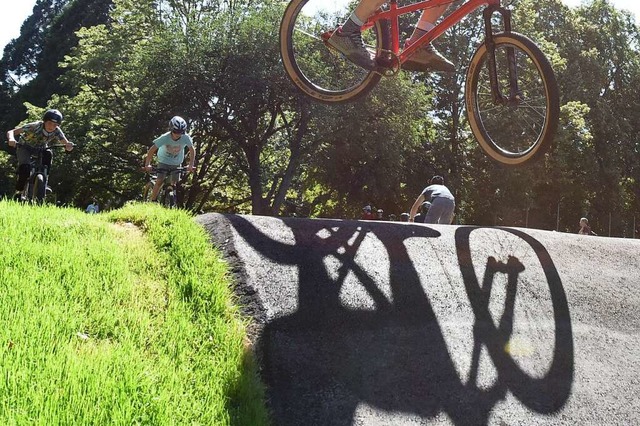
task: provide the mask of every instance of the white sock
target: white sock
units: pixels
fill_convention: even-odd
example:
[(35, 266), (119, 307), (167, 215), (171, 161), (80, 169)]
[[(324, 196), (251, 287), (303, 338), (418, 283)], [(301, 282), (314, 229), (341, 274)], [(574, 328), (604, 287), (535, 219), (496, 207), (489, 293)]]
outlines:
[(350, 19), (360, 27), (362, 27), (364, 24), (364, 22), (359, 19), (356, 15), (355, 12), (352, 12), (349, 19)]

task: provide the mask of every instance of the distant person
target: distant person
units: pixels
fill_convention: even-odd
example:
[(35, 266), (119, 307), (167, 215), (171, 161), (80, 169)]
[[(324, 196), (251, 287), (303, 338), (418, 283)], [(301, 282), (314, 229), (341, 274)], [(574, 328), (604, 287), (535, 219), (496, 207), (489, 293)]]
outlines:
[(429, 184), (418, 197), (414, 203), (411, 209), (409, 221), (413, 222), (419, 208), (427, 201), (431, 203), (423, 223), (436, 224), (450, 224), (452, 223), (455, 206), (455, 198), (449, 190), (444, 184), (444, 177), (437, 175), (431, 178)]
[(409, 213), (403, 212), (402, 214), (401, 212), (400, 218), (401, 222), (409, 222)]
[(579, 234), (584, 235), (596, 235), (591, 229), (590, 225), (589, 227), (588, 219), (584, 217), (582, 219), (581, 217), (579, 224), (580, 228), (578, 232)]
[(385, 220), (384, 216), (384, 212), (383, 209), (379, 209), (378, 208), (377, 213), (375, 220)]
[(373, 214), (372, 209), (370, 205), (365, 205), (367, 206), (363, 207), (363, 211), (361, 217), (362, 220), (375, 220), (376, 216)]
[(85, 212), (89, 214), (94, 214), (99, 213), (100, 209), (99, 210), (99, 206), (96, 200), (92, 200), (92, 201), (86, 208)]
[(390, 220), (388, 221), (396, 221), (397, 219), (396, 215), (394, 214), (390, 214), (388, 219)]
[(431, 204), (429, 201), (424, 201), (421, 205), (419, 211), (414, 218), (413, 222), (418, 223), (424, 223), (425, 220)]

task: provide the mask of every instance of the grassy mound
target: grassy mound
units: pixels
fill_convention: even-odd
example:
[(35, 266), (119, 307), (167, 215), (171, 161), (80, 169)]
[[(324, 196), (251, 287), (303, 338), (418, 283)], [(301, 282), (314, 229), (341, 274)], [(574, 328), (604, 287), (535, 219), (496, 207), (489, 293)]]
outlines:
[(78, 210), (18, 205), (12, 202), (0, 202), (0, 420), (0, 424), (151, 424), (268, 425), (263, 390), (250, 354), (244, 346), (245, 324), (234, 304), (226, 266), (209, 242), (205, 233), (186, 212), (165, 209), (152, 205), (135, 204), (107, 214), (87, 215)]

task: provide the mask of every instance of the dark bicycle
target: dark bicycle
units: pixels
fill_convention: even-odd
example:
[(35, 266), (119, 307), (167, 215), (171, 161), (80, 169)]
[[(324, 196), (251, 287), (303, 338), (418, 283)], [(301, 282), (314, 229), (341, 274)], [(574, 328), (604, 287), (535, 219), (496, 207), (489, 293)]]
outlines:
[[(167, 174), (163, 182), (163, 184), (157, 196), (157, 201), (162, 205), (168, 208), (175, 208), (177, 204), (177, 186), (181, 180), (182, 174), (187, 172), (187, 167), (179, 167), (170, 171), (164, 170), (154, 166), (150, 173), (150, 179), (145, 185), (142, 192), (142, 201), (151, 201), (151, 194), (157, 180), (158, 173), (163, 171)], [(171, 184), (172, 180), (176, 180), (176, 184)], [(176, 175), (175, 179), (171, 178)]]
[(21, 200), (33, 202), (39, 204), (43, 203), (47, 194), (51, 192), (51, 188), (48, 187), (49, 165), (45, 163), (44, 156), (47, 151), (53, 148), (64, 148), (66, 144), (58, 144), (39, 146), (33, 146), (17, 140), (16, 146), (25, 149), (29, 152), (31, 157), (30, 162), (30, 174), (26, 185), (21, 195)]

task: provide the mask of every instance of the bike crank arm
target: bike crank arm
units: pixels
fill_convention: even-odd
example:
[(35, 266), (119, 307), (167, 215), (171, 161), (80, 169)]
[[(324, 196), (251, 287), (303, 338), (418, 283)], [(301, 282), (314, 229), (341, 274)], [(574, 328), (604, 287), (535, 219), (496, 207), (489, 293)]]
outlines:
[(379, 66), (373, 71), (385, 77), (395, 77), (401, 70), (401, 63), (399, 55), (392, 51), (385, 49), (381, 49), (380, 55), (376, 56), (376, 64)]

